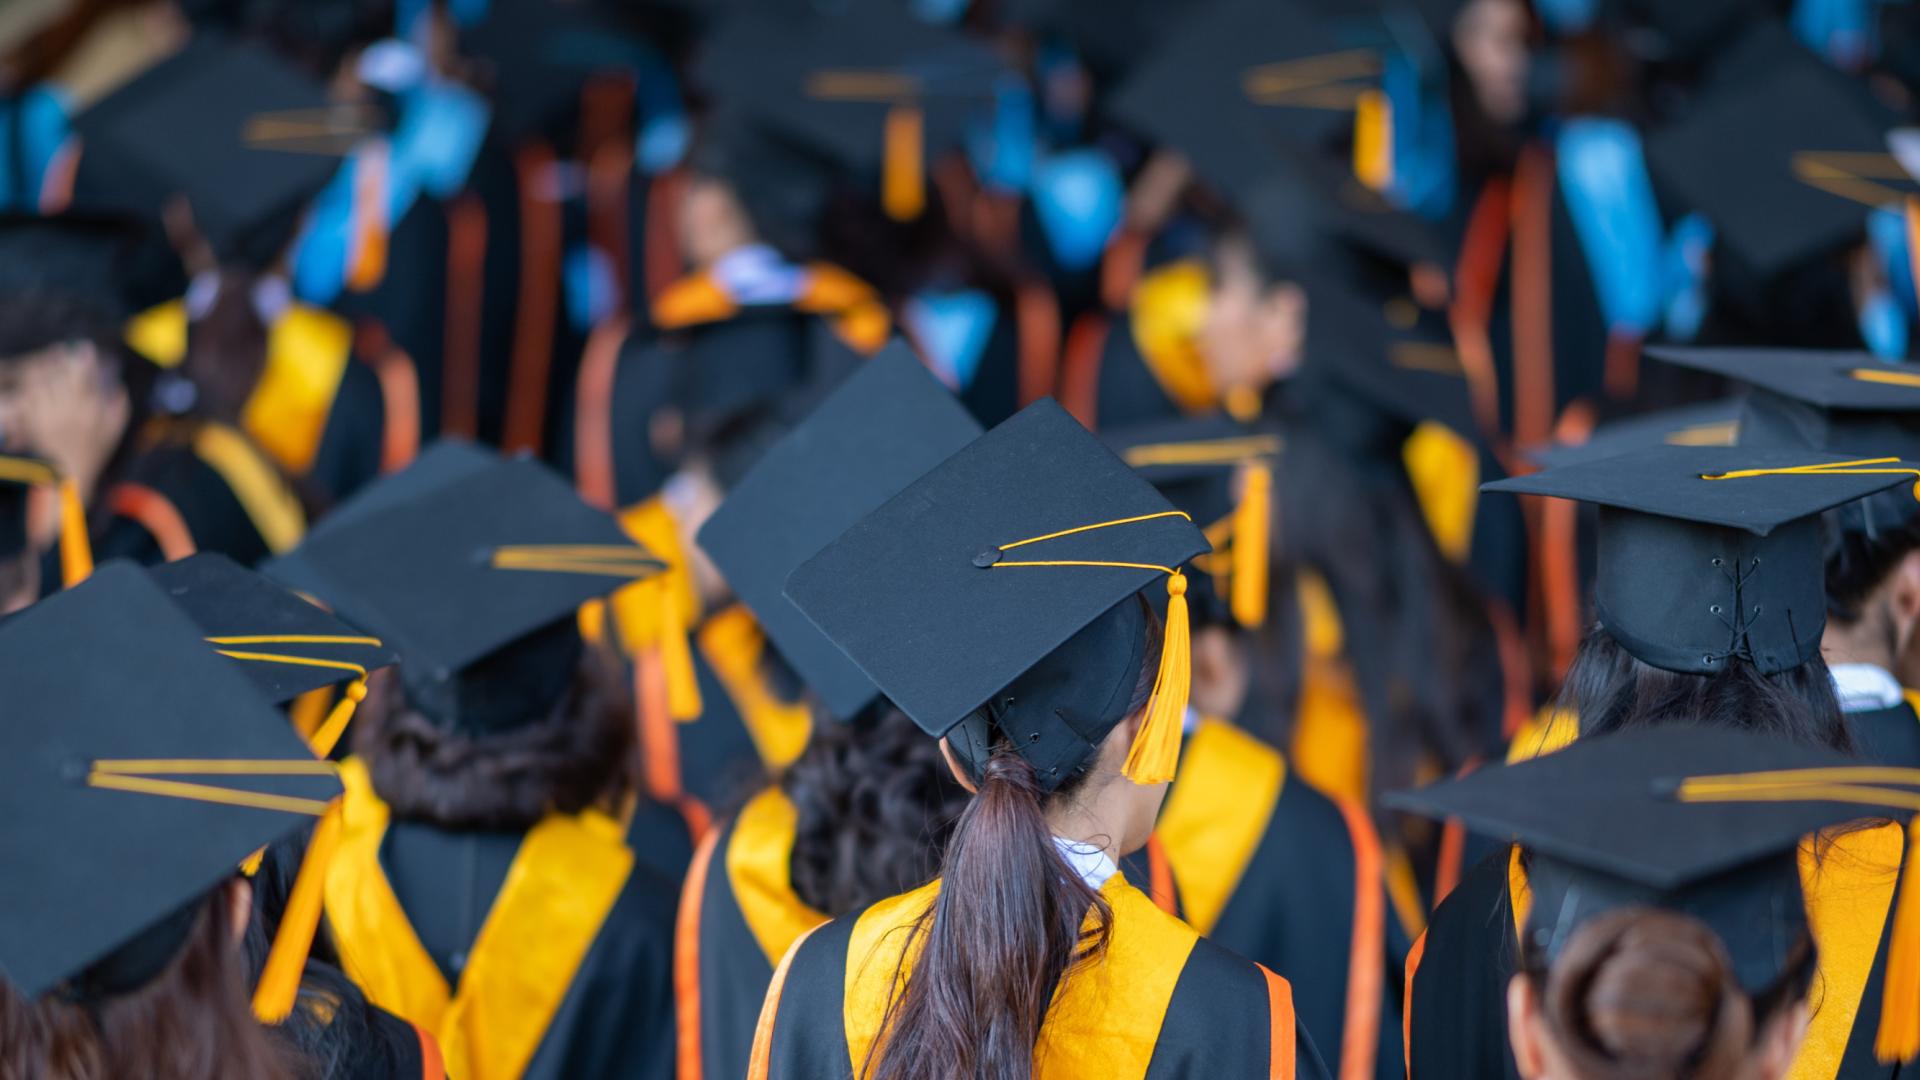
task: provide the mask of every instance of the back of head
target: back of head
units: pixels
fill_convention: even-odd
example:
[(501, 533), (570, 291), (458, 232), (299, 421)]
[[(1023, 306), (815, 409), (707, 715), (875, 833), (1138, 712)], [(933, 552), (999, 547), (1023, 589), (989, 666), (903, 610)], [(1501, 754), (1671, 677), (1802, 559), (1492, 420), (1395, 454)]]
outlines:
[(1805, 998), (1814, 967), (1810, 940), (1801, 940), (1798, 959), (1775, 985), (1751, 996), (1739, 986), (1724, 944), (1707, 925), (1690, 916), (1656, 907), (1623, 908), (1590, 921), (1576, 932), (1549, 969), (1540, 971), (1529, 956), (1529, 975), (1554, 1044), (1581, 1080), (1729, 1080), (1749, 1074), (1749, 1063), (1763, 1032), (1787, 1009)]

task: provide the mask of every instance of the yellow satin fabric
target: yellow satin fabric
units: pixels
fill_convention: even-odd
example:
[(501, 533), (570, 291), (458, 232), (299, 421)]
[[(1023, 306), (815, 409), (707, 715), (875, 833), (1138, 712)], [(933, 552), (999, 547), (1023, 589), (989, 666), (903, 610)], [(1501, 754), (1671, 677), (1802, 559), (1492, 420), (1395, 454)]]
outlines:
[(528, 832), (469, 954), (469, 961), (453, 993), (415, 933), (377, 860), (390, 815), (373, 791), (364, 764), (351, 758), (340, 768), (344, 787), (341, 842), (326, 883), (326, 909), (346, 971), (374, 1003), (429, 1031), (441, 1045), (448, 1074), (468, 1080), (509, 1080), (524, 1073), (627, 879), (633, 862), (616, 821), (599, 811), (550, 816)]
[[(1116, 873), (1101, 891), (1113, 910), (1108, 948), (1100, 961), (1075, 967), (1062, 981), (1042, 1027), (1034, 1058), (1034, 1080), (1135, 1080), (1144, 1077), (1180, 975), (1199, 935), (1188, 925), (1160, 910), (1150, 899)], [(857, 1075), (876, 1041), (898, 970), (903, 977), (911, 975), (913, 956), (903, 957), (908, 927), (932, 906), (940, 888), (939, 881), (879, 903), (860, 915), (852, 930), (847, 951), (844, 1006), (847, 1043)]]
[[(1803, 844), (1799, 856), (1802, 887), (1806, 894), (1810, 927), (1818, 952), (1818, 970), (1808, 1001), (1812, 1013), (1807, 1034), (1788, 1076), (1789, 1080), (1833, 1080), (1848, 1045), (1894, 895), (1905, 847), (1905, 829), (1896, 822), (1876, 827), (1839, 834), (1821, 851), (1812, 844)], [(1522, 932), (1532, 899), (1519, 847), (1515, 846), (1509, 860), (1509, 894), (1517, 938)]]
[(196, 456), (223, 479), (272, 553), (281, 554), (296, 545), (305, 533), (306, 519), (298, 498), (269, 460), (237, 429), (211, 421), (197, 421), (191, 443)]
[(1155, 830), (1171, 862), (1188, 922), (1203, 935), (1211, 933), (1260, 842), (1286, 782), (1287, 764), (1278, 752), (1225, 722), (1205, 719), (1189, 738), (1180, 771), (1169, 793)]
[(1303, 679), (1289, 759), (1299, 777), (1317, 789), (1337, 799), (1367, 803), (1369, 760), (1369, 734), (1363, 702), (1344, 654), (1344, 631), (1330, 589), (1322, 578), (1307, 570), (1299, 573), (1297, 592), (1306, 646), (1303, 658)]
[(708, 617), (697, 632), (698, 647), (738, 711), (765, 765), (774, 772), (790, 764), (805, 747), (811, 731), (811, 712), (804, 704), (781, 701), (767, 683), (761, 668), (766, 643), (764, 633), (745, 606), (736, 605)]
[(772, 966), (778, 963), (794, 943), (809, 930), (827, 921), (828, 916), (809, 907), (794, 892), (791, 880), (791, 859), (797, 823), (797, 808), (778, 788), (768, 788), (750, 800), (737, 816), (724, 857), (728, 881), (747, 924)]
[(1419, 506), (1438, 547), (1453, 563), (1464, 563), (1471, 547), (1479, 488), (1479, 455), (1474, 445), (1444, 425), (1431, 421), (1421, 422), (1403, 445), (1403, 461)]
[(1144, 363), (1169, 398), (1183, 411), (1195, 414), (1218, 406), (1218, 393), (1212, 385), (1198, 341), (1206, 315), (1210, 289), (1209, 274), (1199, 259), (1172, 262), (1143, 276), (1133, 293), (1128, 310), (1132, 337)]
[(1506, 764), (1515, 764), (1558, 751), (1571, 744), (1578, 737), (1578, 718), (1571, 712), (1544, 705), (1510, 740), (1505, 758)]

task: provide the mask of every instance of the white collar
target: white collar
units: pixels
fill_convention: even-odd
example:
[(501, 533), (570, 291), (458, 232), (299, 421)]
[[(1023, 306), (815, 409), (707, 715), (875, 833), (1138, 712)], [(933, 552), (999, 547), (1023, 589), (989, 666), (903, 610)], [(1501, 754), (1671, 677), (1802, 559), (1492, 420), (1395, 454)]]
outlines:
[(712, 264), (711, 273), (723, 286), (736, 302), (742, 305), (781, 305), (791, 303), (805, 286), (806, 271), (785, 261), (776, 250), (766, 244), (750, 244), (726, 253)]
[(1828, 666), (1842, 712), (1864, 712), (1893, 707), (1904, 701), (1904, 692), (1899, 682), (1886, 670), (1876, 665), (1864, 663), (1841, 663)]
[(1061, 855), (1086, 884), (1098, 892), (1118, 871), (1118, 867), (1102, 848), (1086, 842), (1071, 840), (1056, 836), (1052, 838)]

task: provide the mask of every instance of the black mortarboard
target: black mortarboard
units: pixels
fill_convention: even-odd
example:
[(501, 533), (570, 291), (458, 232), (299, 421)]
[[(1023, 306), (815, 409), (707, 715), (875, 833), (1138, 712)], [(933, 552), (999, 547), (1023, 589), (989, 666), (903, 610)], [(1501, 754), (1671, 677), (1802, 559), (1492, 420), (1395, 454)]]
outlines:
[(1783, 33), (1766, 60), (1715, 80), (1677, 121), (1654, 131), (1647, 140), (1647, 158), (1655, 179), (1681, 209), (1701, 212), (1716, 229), (1716, 259), (1731, 257), (1737, 266), (1715, 268), (1763, 283), (1863, 236), (1869, 209), (1899, 199), (1914, 190), (1887, 152), (1883, 126), (1847, 79)]
[(148, 568), (149, 575), (171, 601), (198, 625), (209, 643), (219, 652), (235, 660), (267, 699), (283, 706), (306, 692), (364, 677), (370, 671), (393, 664), (397, 658), (374, 638), (303, 597), (217, 553), (203, 553)]
[(981, 434), (981, 429), (960, 404), (904, 345), (894, 344), (857, 371), (800, 424), (771, 447), (702, 527), (697, 539), (739, 598), (751, 609), (780, 652), (837, 718), (849, 718), (875, 697), (874, 683), (783, 596), (787, 576), (855, 523)]
[(1653, 666), (1679, 673), (1710, 674), (1723, 670), (1731, 657), (1749, 661), (1764, 675), (1790, 670), (1817, 657), (1826, 615), (1820, 512), (1914, 479), (1918, 465), (1856, 466), (1856, 458), (1801, 449), (1659, 446), (1607, 460), (1582, 463), (1484, 485), (1482, 489), (1574, 499), (1600, 506), (1595, 607), (1600, 624), (1628, 653)]
[(1189, 586), (1190, 603), (1204, 623), (1222, 624), (1231, 619), (1251, 628), (1265, 622), (1270, 548), (1272, 470), (1282, 451), (1282, 435), (1272, 428), (1245, 424), (1223, 415), (1155, 422), (1101, 433), (1102, 440), (1178, 509), (1187, 512), (1215, 550), (1194, 560), (1195, 567), (1204, 571)]
[(1356, 101), (1378, 87), (1385, 30), (1373, 19), (1332, 16), (1301, 3), (1225, 1), (1207, 6), (1116, 91), (1110, 109), (1114, 119), (1144, 137), (1184, 153), (1204, 177), (1230, 188), (1247, 187), (1272, 170), (1276, 153), (1335, 149), (1353, 125)]
[[(11, 215), (0, 217), (0, 294), (59, 294), (84, 300), (104, 318), (119, 320), (126, 316), (130, 303), (127, 281), (145, 234), (140, 226), (129, 219), (107, 215), (65, 214), (57, 216)], [(0, 352), (14, 352), (15, 347), (0, 345)]]
[[(573, 622), (579, 606), (660, 570), (660, 564), (627, 536), (610, 516), (583, 503), (564, 480), (531, 459), (500, 459), (484, 470), (467, 471), (461, 455), (437, 457), (434, 468), (460, 474), (440, 484), (422, 484), (407, 470), (376, 483), (342, 507), (328, 527), (314, 530), (299, 547), (265, 566), (266, 574), (324, 602), (343, 618), (372, 632), (397, 653), (410, 702), (435, 721), (482, 734), (541, 719), (570, 682), (582, 644)], [(396, 484), (408, 493), (403, 500), (381, 490)], [(374, 510), (354, 510), (362, 499), (375, 500)]]
[(1640, 414), (1605, 423), (1594, 429), (1586, 440), (1578, 443), (1552, 443), (1525, 449), (1526, 458), (1546, 469), (1581, 463), (1597, 461), (1660, 445), (1705, 446), (1733, 446), (1740, 432), (1741, 401), (1729, 398)]
[(790, 575), (786, 595), (904, 712), (931, 735), (952, 737), (956, 753), (977, 768), (985, 763), (994, 725), (1032, 765), (1049, 791), (1070, 778), (1126, 713), (1147, 657), (1148, 613), (1136, 595), (1164, 576), (1172, 599), (1154, 696), (1128, 764), (1127, 775), (1145, 784), (1170, 779), (1177, 756), (1188, 674), (1185, 580), (1177, 568), (1209, 547), (1198, 528), (1050, 399), (1042, 399), (969, 444), (860, 521)]
[(1650, 347), (1649, 354), (1664, 361), (1737, 380), (1753, 388), (1743, 402), (1740, 431), (1742, 445), (1801, 445), (1838, 453), (1920, 460), (1920, 375), (1862, 352), (1748, 348), (1700, 348)]
[(123, 211), (155, 219), (168, 197), (186, 195), (196, 224), (221, 257), (264, 266), (283, 249), (308, 201), (335, 175), (342, 156), (371, 125), (362, 109), (330, 104), (323, 89), (262, 48), (210, 36), (199, 38), (86, 110), (74, 122), (83, 147), (75, 182), (75, 206)]
[(786, 16), (750, 11), (729, 18), (707, 42), (697, 72), (698, 79), (721, 103), (746, 111), (769, 132), (822, 153), (858, 177), (879, 176), (883, 206), (898, 219), (916, 217), (924, 199), (923, 179), (927, 159), (961, 142), (973, 112), (990, 104), (1003, 67), (989, 48), (950, 31), (917, 21), (895, 5), (872, 0), (861, 0), (841, 12)]
[(1850, 760), (1832, 751), (1742, 730), (1673, 724), (1584, 738), (1555, 753), (1512, 765), (1481, 769), (1464, 778), (1386, 797), (1389, 805), (1436, 818), (1459, 818), (1472, 832), (1520, 843), (1530, 855), (1529, 882), (1533, 897), (1525, 932), (1529, 943), (1550, 965), (1575, 931), (1594, 918), (1625, 907), (1650, 906), (1682, 912), (1703, 921), (1721, 937), (1740, 984), (1751, 994), (1772, 986), (1792, 967), (1808, 933), (1796, 853), (1804, 836), (1867, 814), (1858, 806), (1816, 802), (1687, 803), (1673, 797), (1682, 779), (1695, 775), (1846, 765)]
[(26, 997), (35, 998), (64, 983), (84, 997), (131, 990), (159, 972), (185, 939), (195, 902), (236, 870), (246, 856), (302, 825), (341, 789), (329, 766), (316, 760), (281, 716), (231, 664), (207, 649), (201, 632), (137, 567), (108, 563), (83, 583), (51, 596), (0, 624), (0, 679), (8, 688), (8, 723), (15, 744), (0, 766), (0, 873), (10, 886), (0, 890), (0, 971)]
[(589, 3), (554, 0), (491, 0), (482, 21), (462, 31), (463, 48), (492, 67), (488, 88), (498, 129), (511, 141), (552, 132), (578, 106), (583, 88), (593, 75), (605, 72), (628, 72), (648, 59), (647, 51)]

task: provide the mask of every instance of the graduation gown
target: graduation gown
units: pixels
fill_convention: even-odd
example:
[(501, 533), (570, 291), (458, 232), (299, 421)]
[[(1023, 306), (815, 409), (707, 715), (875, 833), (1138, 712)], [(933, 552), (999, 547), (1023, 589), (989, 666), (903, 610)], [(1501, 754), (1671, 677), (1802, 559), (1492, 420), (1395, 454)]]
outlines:
[[(1111, 944), (1099, 961), (1070, 970), (1055, 995), (1035, 1050), (1035, 1079), (1096, 1076), (1113, 1078), (1326, 1077), (1312, 1040), (1294, 1016), (1292, 990), (1286, 980), (1205, 940), (1116, 873), (1100, 891), (1113, 908)], [(841, 1080), (868, 1058), (907, 936), (903, 929), (928, 909), (941, 885), (938, 881), (817, 927), (792, 947), (776, 973), (761, 1014), (748, 1076), (753, 1080)]]
[(463, 1078), (617, 1076), (669, 1078), (673, 1073), (671, 966), (674, 887), (634, 857), (613, 818), (597, 811), (549, 816), (524, 834), (483, 832), (450, 833), (420, 824), (391, 822), (360, 761), (349, 759), (342, 767), (341, 837), (325, 883), (326, 913), (345, 970), (375, 1003), (428, 1030), (440, 1044), (450, 1074)]
[[(1410, 1077), (1518, 1077), (1508, 1041), (1505, 988), (1518, 967), (1518, 935), (1530, 902), (1523, 854), (1514, 848), (1478, 862), (1437, 910), (1408, 963), (1406, 1040)], [(1838, 835), (1824, 858), (1816, 859), (1803, 847), (1801, 865), (1819, 966), (1809, 1001), (1812, 1017), (1806, 1038), (1789, 1074), (1792, 1080), (1866, 1080), (1899, 1076), (1899, 1067), (1878, 1064), (1874, 1054), (1893, 901), (1906, 835), (1898, 823)]]
[(1228, 723), (1205, 719), (1188, 738), (1179, 771), (1160, 817), (1155, 834), (1168, 853), (1186, 921), (1213, 942), (1275, 971), (1304, 991), (1296, 1004), (1300, 1019), (1338, 1077), (1398, 1076), (1402, 1063), (1398, 1018), (1388, 1006), (1404, 950), (1389, 958), (1385, 883), (1379, 839), (1362, 805), (1332, 800), (1290, 774), (1283, 755)]
[(1063, 404), (1089, 426), (1117, 429), (1209, 411), (1219, 404), (1197, 344), (1209, 293), (1207, 268), (1197, 259), (1180, 259), (1157, 267), (1140, 278), (1125, 312), (1077, 327), (1062, 371), (1059, 394)]
[(1900, 703), (1886, 708), (1847, 713), (1864, 756), (1878, 762), (1909, 767), (1920, 767), (1920, 713), (1916, 713), (1916, 703), (1920, 696), (1908, 689)]
[(307, 522), (301, 502), (274, 463), (246, 434), (225, 424), (196, 418), (154, 418), (133, 434), (124, 454), (125, 464), (102, 481), (93, 548), (97, 560), (124, 558), (149, 565), (202, 551), (220, 552), (247, 566), (292, 548), (304, 534)]

